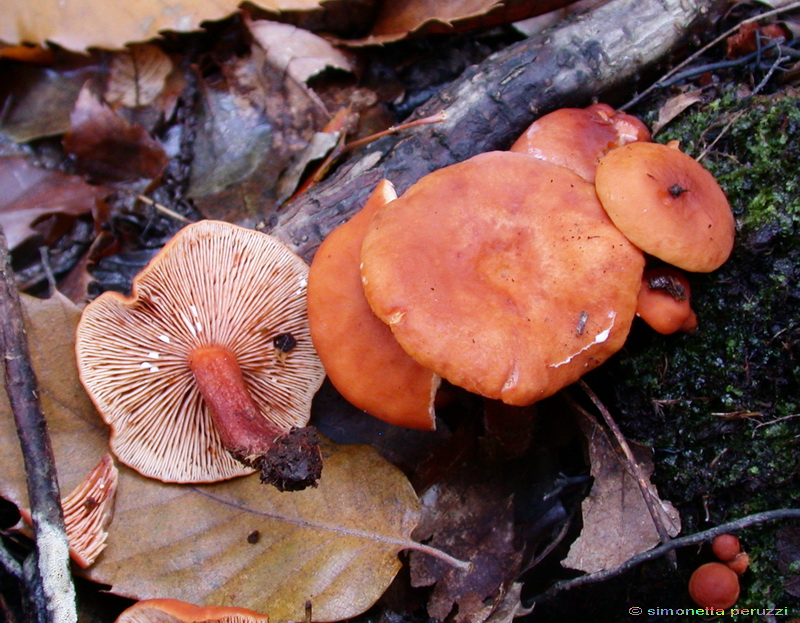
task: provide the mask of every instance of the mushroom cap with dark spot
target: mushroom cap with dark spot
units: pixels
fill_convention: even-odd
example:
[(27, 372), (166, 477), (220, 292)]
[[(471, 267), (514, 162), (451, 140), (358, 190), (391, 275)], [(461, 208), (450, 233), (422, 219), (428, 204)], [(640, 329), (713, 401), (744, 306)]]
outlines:
[(550, 395), (606, 360), (623, 345), (634, 316), (644, 262), (643, 255), (615, 228), (598, 202), (593, 186), (568, 169), (517, 153), (490, 152), (428, 174), (373, 217), (362, 246), (362, 282), (367, 299), (377, 316), (390, 326), (400, 345), (419, 363), (461, 388), (511, 404), (526, 405)]
[(657, 143), (635, 142), (611, 151), (601, 158), (597, 170), (595, 182), (600, 201), (614, 223), (630, 241), (643, 251), (679, 268), (693, 272), (711, 272), (723, 264), (730, 255), (734, 243), (735, 222), (726, 196), (712, 175), (698, 162), (678, 149), (676, 145), (664, 145)]
[[(121, 461), (144, 475), (168, 482), (213, 482), (253, 472), (229, 455), (221, 443), (189, 366), (189, 356), (196, 347), (212, 344), (223, 345), (235, 353), (249, 391), (263, 416), (286, 430), (307, 425), (312, 398), (325, 375), (310, 339), (305, 304), (308, 266), (283, 244), (268, 235), (223, 222), (206, 220), (188, 226), (177, 233), (135, 279), (131, 298), (109, 291), (85, 307), (77, 330), (76, 349), (80, 379), (101, 415), (111, 428), (111, 449)], [(297, 343), (288, 353), (275, 347), (274, 337), (290, 333)]]

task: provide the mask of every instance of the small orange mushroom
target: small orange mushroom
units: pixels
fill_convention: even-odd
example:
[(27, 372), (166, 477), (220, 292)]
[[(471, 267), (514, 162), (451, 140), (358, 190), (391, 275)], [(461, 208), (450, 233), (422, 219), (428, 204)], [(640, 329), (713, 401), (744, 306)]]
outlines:
[(727, 198), (715, 179), (700, 163), (681, 151), (675, 143), (669, 145), (647, 142), (634, 142), (609, 151), (599, 160), (595, 181), (598, 197), (613, 222), (629, 240), (643, 251), (679, 268), (694, 272), (710, 272), (723, 265), (733, 248), (735, 223)]
[(680, 331), (690, 333), (695, 331), (697, 327), (697, 318), (690, 304), (691, 289), (688, 280), (684, 274), (672, 267), (658, 267), (646, 269), (643, 276), (637, 304), (637, 315), (656, 331), (662, 334), (670, 334)]
[(248, 609), (236, 607), (210, 606), (199, 606), (174, 599), (151, 599), (140, 601), (123, 611), (114, 623), (269, 623), (269, 617)]
[(547, 114), (534, 121), (508, 151), (523, 153), (570, 169), (587, 181), (593, 182), (598, 161), (608, 150), (636, 141), (649, 141), (651, 137), (646, 125), (634, 116), (617, 112), (607, 104), (595, 104), (585, 108), (562, 108)]
[(749, 566), (750, 558), (748, 554), (742, 551), (736, 554), (733, 559), (727, 561), (724, 563), (738, 575), (745, 573)]
[(434, 398), (441, 379), (415, 361), (401, 348), (388, 326), (375, 316), (364, 295), (360, 273), (360, 254), (362, 242), (372, 216), (381, 208), (397, 197), (394, 188), (388, 180), (383, 180), (377, 186), (363, 208), (348, 221), (329, 234), (318, 249), (311, 264), (307, 292), (307, 300), (311, 337), (329, 378), (341, 395), (353, 405), (388, 423), (415, 429), (431, 430), (435, 427)]
[(720, 562), (711, 562), (702, 565), (695, 570), (689, 580), (689, 594), (696, 604), (704, 608), (725, 609), (732, 607), (738, 599), (740, 591), (738, 575), (726, 565)]
[(733, 560), (741, 551), (741, 546), (738, 538), (732, 534), (722, 534), (713, 538), (711, 547), (713, 553), (721, 562), (727, 562)]
[(645, 257), (615, 228), (598, 202), (593, 186), (566, 168), (514, 152), (488, 152), (427, 175), (373, 216), (362, 246), (362, 281), (366, 297), (375, 314), (388, 325), (403, 349), (423, 366), (464, 389), (514, 405), (528, 405), (558, 391), (607, 359), (622, 346), (633, 320)]

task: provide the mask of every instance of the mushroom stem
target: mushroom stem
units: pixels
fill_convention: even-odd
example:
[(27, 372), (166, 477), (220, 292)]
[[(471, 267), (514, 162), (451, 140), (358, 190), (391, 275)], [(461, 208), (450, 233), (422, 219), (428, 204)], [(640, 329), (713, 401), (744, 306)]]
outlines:
[(262, 414), (248, 391), (240, 365), (234, 353), (227, 348), (217, 345), (209, 345), (195, 349), (189, 357), (189, 364), (201, 394), (209, 410), (215, 428), (224, 447), (237, 460), (260, 471), (261, 482), (272, 484), (282, 491), (302, 490), (309, 486), (315, 486), (321, 473), (322, 463), (316, 431), (310, 427), (285, 429), (278, 426)]

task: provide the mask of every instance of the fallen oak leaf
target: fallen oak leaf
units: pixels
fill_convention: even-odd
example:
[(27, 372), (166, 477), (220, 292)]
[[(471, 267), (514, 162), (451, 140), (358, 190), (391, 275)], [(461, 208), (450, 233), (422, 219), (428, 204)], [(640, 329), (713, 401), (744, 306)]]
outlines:
[(10, 156), (0, 158), (0, 225), (4, 230), (8, 246), (12, 249), (37, 233), (33, 228), (36, 222), (51, 214), (65, 214), (75, 216), (91, 213), (97, 201), (111, 193), (109, 189), (88, 184), (80, 177), (40, 168), (33, 165), (26, 157)]
[[(318, 488), (288, 495), (266, 490), (255, 476), (209, 486), (164, 485), (121, 466), (115, 513), (106, 548), (85, 577), (112, 586), (112, 592), (141, 600), (166, 595), (192, 603), (238, 606), (269, 614), (272, 623), (304, 619), (306, 601), (312, 600), (315, 620), (339, 620), (357, 615), (379, 598), (401, 566), (397, 554), (405, 548), (433, 551), (412, 541), (410, 535), (419, 518), (418, 500), (404, 475), (367, 446), (325, 446), (326, 471)], [(107, 449), (108, 433), (78, 382), (74, 363), (73, 334), (80, 310), (58, 294), (47, 301), (24, 297), (31, 351), (59, 471), (59, 483), (65, 491), (75, 486), (91, 468), (92, 459)], [(0, 483), (0, 494), (22, 507), (27, 505), (25, 479), (18, 444), (9, 421), (11, 416), (4, 392), (0, 394), (0, 448), (7, 465)]]

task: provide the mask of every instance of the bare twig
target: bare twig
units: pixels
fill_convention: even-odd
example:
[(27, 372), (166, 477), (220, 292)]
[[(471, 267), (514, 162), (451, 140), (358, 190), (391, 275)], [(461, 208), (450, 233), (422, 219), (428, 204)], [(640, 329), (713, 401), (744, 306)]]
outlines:
[(531, 605), (547, 601), (562, 592), (585, 585), (606, 580), (622, 574), (645, 562), (656, 559), (679, 548), (699, 544), (714, 538), (718, 535), (738, 531), (762, 523), (784, 519), (800, 519), (800, 509), (787, 508), (763, 512), (743, 517), (707, 530), (674, 539), (649, 551), (634, 556), (621, 565), (607, 570), (581, 576), (556, 583), (543, 593), (532, 598)]
[(786, 5), (751, 17), (743, 20), (702, 47), (664, 74), (661, 78), (623, 105), (618, 108), (621, 110), (625, 110), (633, 106), (654, 90), (662, 87), (671, 84), (670, 79), (704, 53), (737, 32), (741, 26), (750, 23), (755, 22), (800, 8), (800, 0)]
[(27, 475), (28, 493), (35, 533), (35, 564), (24, 567), (33, 569), (33, 584), (40, 588), (42, 594), (35, 593), (33, 603), (38, 604), (37, 621), (44, 623), (71, 623), (77, 620), (75, 593), (70, 574), (69, 553), (52, 450), (40, 403), (35, 375), (31, 366), (19, 298), (15, 284), (5, 237), (0, 227), (0, 337), (2, 341), (6, 391), (14, 415)]

